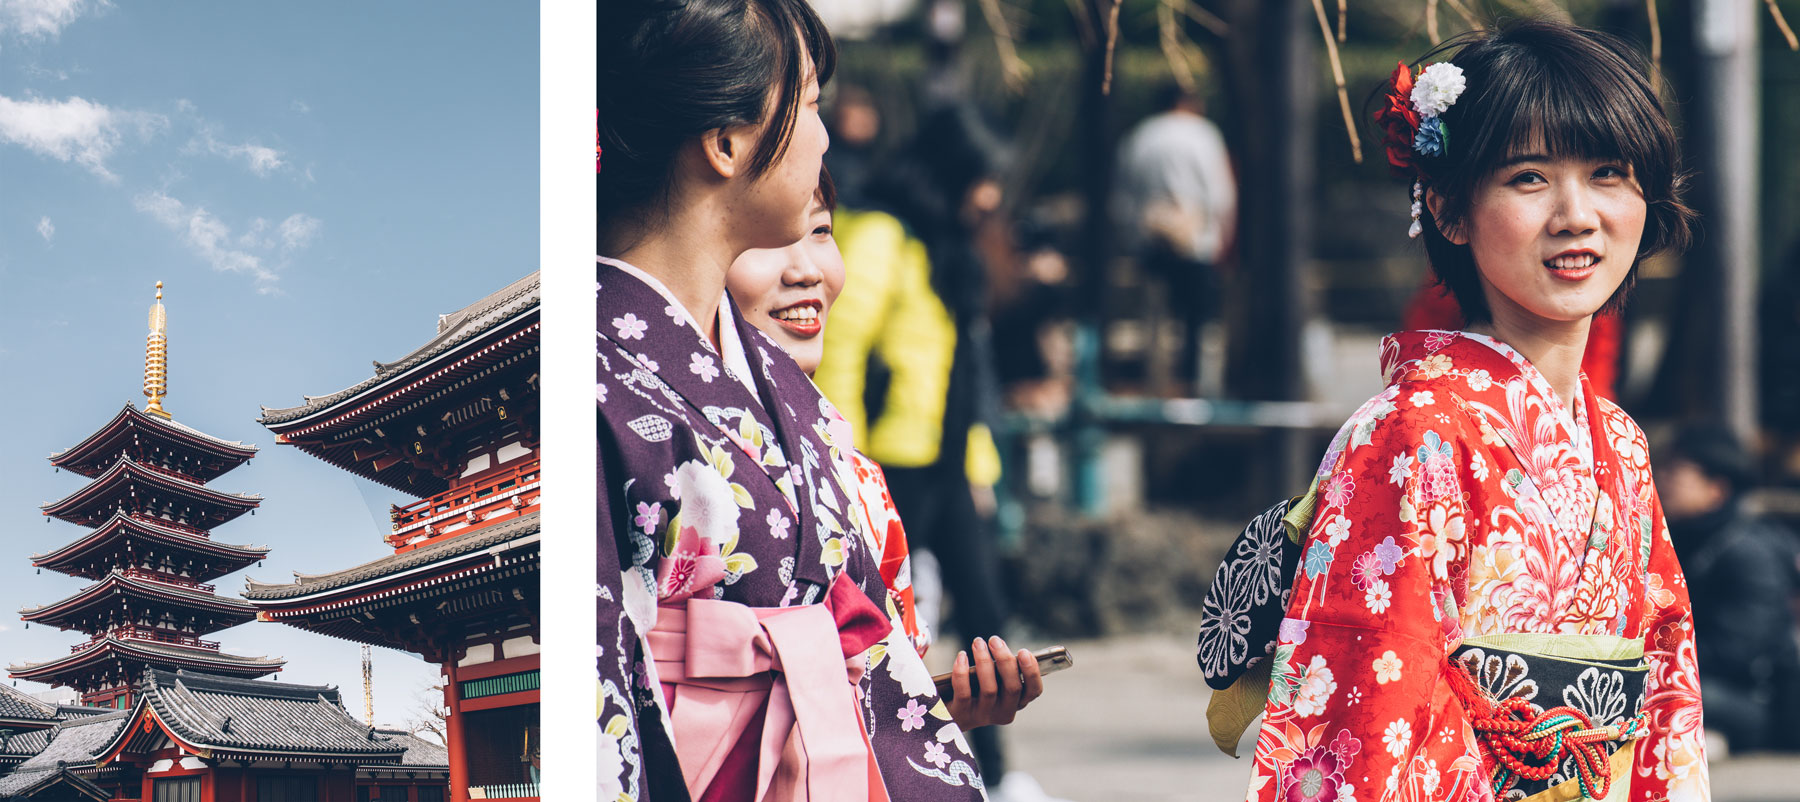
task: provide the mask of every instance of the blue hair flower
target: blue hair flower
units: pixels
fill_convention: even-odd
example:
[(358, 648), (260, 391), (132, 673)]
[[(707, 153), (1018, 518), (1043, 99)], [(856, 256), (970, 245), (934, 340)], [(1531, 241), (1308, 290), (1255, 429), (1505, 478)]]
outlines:
[(1416, 134), (1413, 146), (1415, 151), (1425, 156), (1441, 156), (1447, 151), (1448, 132), (1440, 118), (1436, 116), (1429, 116), (1423, 118)]

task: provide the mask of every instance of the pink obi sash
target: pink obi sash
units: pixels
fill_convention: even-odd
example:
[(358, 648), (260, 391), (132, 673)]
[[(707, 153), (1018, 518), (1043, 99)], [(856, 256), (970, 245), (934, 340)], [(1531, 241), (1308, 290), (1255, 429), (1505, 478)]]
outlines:
[[(862, 722), (859, 687), (862, 660), (851, 661), (886, 636), (892, 627), (885, 615), (843, 574), (838, 575), (823, 604), (784, 608), (755, 608), (734, 602), (694, 598), (660, 607), (655, 628), (648, 635), (649, 647), (671, 708), (672, 734), (684, 778), (692, 798), (700, 801), (758, 715), (764, 720), (756, 757), (755, 801), (885, 802), (886, 796)], [(728, 792), (726, 798), (747, 798)]]

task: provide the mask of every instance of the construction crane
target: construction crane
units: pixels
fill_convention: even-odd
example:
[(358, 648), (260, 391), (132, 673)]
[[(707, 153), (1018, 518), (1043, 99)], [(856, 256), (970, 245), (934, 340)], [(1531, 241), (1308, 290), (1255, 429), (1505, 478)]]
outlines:
[(362, 670), (365, 713), (365, 721), (370, 727), (374, 726), (373, 717), (372, 674), (372, 653), (370, 645), (362, 645)]

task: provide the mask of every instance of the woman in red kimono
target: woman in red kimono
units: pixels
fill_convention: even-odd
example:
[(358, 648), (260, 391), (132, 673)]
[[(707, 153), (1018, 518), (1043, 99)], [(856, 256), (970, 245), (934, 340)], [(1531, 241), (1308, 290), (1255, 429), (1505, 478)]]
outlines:
[(1250, 799), (1290, 802), (1527, 799), (1705, 800), (1709, 795), (1689, 604), (1650, 472), (1644, 434), (1614, 403), (1593, 393), (1579, 368), (1593, 315), (1623, 303), (1642, 257), (1686, 245), (1690, 213), (1680, 204), (1677, 142), (1640, 58), (1609, 35), (1532, 20), (1450, 42), (1456, 55), (1417, 74), (1401, 64), (1380, 100), (1389, 164), (1413, 183), (1414, 237), (1422, 234), (1433, 270), (1465, 312), (1464, 331), (1408, 331), (1384, 339), (1380, 363), (1388, 386), (1344, 424), (1317, 471), (1316, 510), (1274, 652), (1270, 693), (1256, 747)]

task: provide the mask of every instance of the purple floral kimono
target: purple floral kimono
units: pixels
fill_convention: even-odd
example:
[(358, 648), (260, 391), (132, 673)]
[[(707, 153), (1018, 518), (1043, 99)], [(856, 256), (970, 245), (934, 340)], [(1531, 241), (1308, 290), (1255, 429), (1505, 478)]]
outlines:
[[(818, 605), (858, 590), (886, 618), (879, 641), (864, 649), (844, 641), (868, 746), (886, 794), (891, 800), (984, 800), (983, 784), (963, 735), (952, 721), (890, 603), (859, 505), (847, 425), (789, 357), (730, 307), (721, 310), (723, 325), (736, 327), (756, 395), (664, 295), (623, 269), (598, 264), (597, 407), (599, 422), (599, 563), (598, 570), (599, 798), (603, 800), (687, 800), (682, 765), (676, 758), (666, 680), (657, 678), (663, 653), (650, 660), (650, 640), (668, 626), (672, 601), (695, 592), (696, 565), (713, 565), (722, 579), (697, 592), (757, 609)], [(708, 744), (699, 750), (720, 753), (731, 744)], [(696, 745), (683, 741), (682, 755), (695, 754)]]

